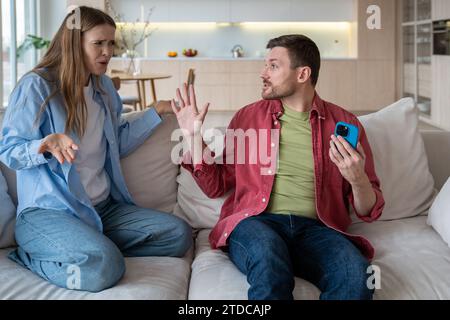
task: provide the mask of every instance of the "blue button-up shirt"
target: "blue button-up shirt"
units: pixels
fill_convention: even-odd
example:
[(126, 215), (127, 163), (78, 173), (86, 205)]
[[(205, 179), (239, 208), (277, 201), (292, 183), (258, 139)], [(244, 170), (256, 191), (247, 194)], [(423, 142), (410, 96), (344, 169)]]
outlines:
[[(4, 118), (2, 132), (3, 137), (0, 141), (0, 160), (12, 169), (17, 171), (18, 213), (29, 207), (36, 207), (57, 210), (76, 216), (89, 225), (100, 231), (103, 230), (101, 219), (95, 210), (81, 183), (80, 177), (74, 165), (65, 161), (61, 166), (55, 157), (47, 158), (37, 152), (44, 138), (52, 133), (65, 133), (66, 113), (61, 94), (54, 95), (50, 100), (41, 116), (35, 121), (41, 106), (47, 97), (51, 95), (55, 89), (54, 84), (46, 80), (35, 73), (30, 73), (22, 78), (10, 96), (10, 101)], [(98, 103), (105, 113), (104, 132), (107, 143), (105, 169), (111, 180), (111, 195), (115, 200), (126, 203), (135, 204), (126, 186), (120, 163), (120, 158), (130, 153), (143, 143), (162, 120), (153, 108), (148, 109), (142, 116), (132, 121), (126, 121), (121, 118), (122, 102), (110, 78), (106, 76), (100, 76), (98, 81), (93, 81), (93, 98)], [(78, 145), (81, 139), (74, 133), (68, 134)]]

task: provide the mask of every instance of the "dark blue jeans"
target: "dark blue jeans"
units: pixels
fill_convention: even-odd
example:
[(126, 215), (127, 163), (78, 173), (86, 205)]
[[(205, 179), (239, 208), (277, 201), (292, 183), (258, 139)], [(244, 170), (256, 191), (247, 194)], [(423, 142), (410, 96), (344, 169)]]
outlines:
[(238, 224), (229, 237), (229, 255), (234, 264), (247, 276), (247, 280), (250, 285), (247, 297), (251, 300), (273, 300), (277, 299), (288, 300), (293, 300), (292, 292), (295, 285), (294, 276), (298, 276), (312, 283), (321, 290), (320, 300), (372, 299), (373, 292), (367, 286), (369, 262), (349, 240), (338, 232), (327, 227), (318, 220), (290, 215), (282, 215), (267, 213), (263, 213), (258, 216), (254, 216), (243, 220)]

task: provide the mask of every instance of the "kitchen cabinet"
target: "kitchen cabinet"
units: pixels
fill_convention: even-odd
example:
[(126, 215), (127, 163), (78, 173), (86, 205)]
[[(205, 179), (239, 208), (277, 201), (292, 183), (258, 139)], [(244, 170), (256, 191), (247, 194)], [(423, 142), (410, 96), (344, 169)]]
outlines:
[(414, 98), (422, 117), (429, 120), (432, 118), (432, 103), (431, 99), (432, 95), (431, 85), (432, 81), (431, 73), (432, 53), (432, 24), (431, 20), (432, 10), (432, 4), (431, 0), (403, 0), (402, 4), (403, 16), (402, 28), (403, 74), (403, 96)]
[(230, 22), (262, 22), (267, 21), (271, 22), (276, 21), (302, 21), (300, 20), (292, 20), (291, 7), (292, 0), (280, 0), (276, 1), (270, 0), (261, 0), (256, 2), (251, 0), (230, 0)]
[(169, 16), (168, 22), (228, 22), (230, 19), (230, 5), (228, 0), (224, 1), (196, 0), (184, 1), (186, 0), (172, 0), (168, 1), (167, 0)]
[[(181, 59), (144, 59), (139, 59), (139, 66), (142, 72), (163, 73), (172, 75), (171, 79), (156, 81), (156, 90), (159, 99), (170, 99), (174, 97), (176, 88), (180, 87), (187, 79), (188, 70), (192, 67), (195, 71), (195, 84), (198, 102), (201, 108), (205, 102), (211, 102), (210, 110), (219, 111), (237, 110), (251, 103), (261, 99), (262, 82), (260, 74), (265, 62), (261, 59), (233, 59), (219, 60), (203, 58)], [(385, 79), (392, 77), (395, 69), (390, 62), (382, 61), (361, 63), (354, 59), (323, 59), (317, 89), (322, 98), (341, 106), (351, 111), (372, 111), (391, 103), (395, 88)], [(126, 95), (134, 95), (136, 86), (131, 83), (122, 85), (121, 94)], [(120, 69), (123, 65), (121, 58), (113, 58), (110, 63), (110, 69)], [(379, 92), (385, 93), (381, 96)]]
[(125, 1), (119, 0), (110, 0), (111, 4), (117, 13), (123, 15), (122, 21), (133, 22), (138, 21), (136, 20), (144, 21), (147, 19), (148, 13), (151, 8), (153, 8), (153, 11), (150, 17), (150, 22), (165, 22), (169, 21), (169, 2), (164, 0), (152, 0), (148, 1), (134, 0), (129, 0)]
[[(326, 100), (350, 110), (355, 108), (357, 96), (357, 60), (322, 60), (321, 65), (321, 69), (318, 82), (316, 89), (322, 99)], [(362, 106), (357, 110), (363, 110)]]
[[(151, 18), (151, 22), (228, 22), (232, 23), (247, 22), (315, 22), (356, 21), (356, 0), (280, 0), (276, 1), (270, 0), (192, 0), (188, 1), (182, 0), (110, 0), (117, 12), (124, 14), (125, 21), (132, 22), (141, 17), (141, 7), (145, 7), (145, 12), (152, 7), (156, 8)], [(72, 0), (72, 2), (83, 2), (83, 0)], [(104, 0), (97, 0), (97, 2), (104, 4)]]
[(433, 106), (431, 117), (431, 123), (446, 130), (450, 130), (450, 91), (447, 86), (450, 82), (450, 56), (438, 56), (436, 55), (432, 57), (432, 78), (433, 84), (432, 88)]
[(105, 8), (105, 0), (67, 0), (66, 5), (68, 7), (72, 5), (83, 6), (88, 6), (100, 9), (100, 10), (104, 10)]
[(431, 16), (432, 20), (437, 20), (450, 19), (450, 1), (448, 0), (432, 0), (432, 8), (431, 12), (432, 12)]
[(303, 21), (332, 22), (353, 21), (357, 21), (357, 7), (354, 0), (338, 0), (340, 1), (332, 0), (292, 0), (291, 7), (291, 21)]
[(357, 21), (356, 4), (356, 0), (279, 0), (275, 1), (271, 0), (261, 0), (257, 1), (251, 0), (230, 0), (230, 22), (262, 22), (266, 21), (271, 22), (332, 22), (353, 21)]

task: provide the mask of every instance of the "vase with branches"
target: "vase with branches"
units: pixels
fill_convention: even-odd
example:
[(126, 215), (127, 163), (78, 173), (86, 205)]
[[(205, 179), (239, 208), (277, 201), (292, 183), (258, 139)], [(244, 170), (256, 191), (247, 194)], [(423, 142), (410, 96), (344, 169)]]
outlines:
[(121, 56), (129, 60), (128, 66), (126, 69), (126, 73), (131, 74), (137, 74), (136, 58), (138, 57), (137, 47), (147, 39), (156, 29), (151, 27), (150, 22), (150, 18), (155, 7), (150, 8), (145, 19), (141, 22), (139, 18), (132, 22), (126, 22), (123, 14), (117, 12), (109, 0), (105, 0), (106, 8), (117, 24), (117, 32), (118, 40), (116, 43), (116, 49), (126, 52)]

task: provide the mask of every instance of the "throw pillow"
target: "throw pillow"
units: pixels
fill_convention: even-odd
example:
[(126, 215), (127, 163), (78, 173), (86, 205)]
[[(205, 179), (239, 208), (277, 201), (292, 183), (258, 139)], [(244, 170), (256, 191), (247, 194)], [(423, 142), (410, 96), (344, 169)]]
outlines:
[(435, 193), (434, 186), (434, 181), (429, 169), (424, 143), (418, 128), (419, 120), (417, 111), (411, 98), (405, 98), (375, 113), (358, 117), (364, 127), (373, 153), (376, 173), (381, 183), (381, 188), (385, 201), (385, 207), (380, 220), (391, 220), (410, 217), (425, 213), (431, 205)]
[(435, 199), (429, 211), (427, 222), (430, 225), (437, 231), (445, 242), (450, 246), (450, 178), (449, 178)]
[[(143, 207), (171, 213), (175, 206), (177, 199), (177, 184), (176, 180), (179, 170), (179, 165), (171, 161), (171, 152), (176, 143), (171, 140), (172, 131), (178, 128), (178, 124), (175, 115), (163, 115), (163, 121), (155, 130), (152, 134), (140, 147), (125, 158), (121, 159), (121, 163), (127, 186), (137, 205)], [(140, 116), (140, 112), (133, 112), (122, 115), (129, 119)]]
[(218, 221), (223, 203), (229, 195), (229, 193), (219, 198), (213, 199), (207, 197), (197, 184), (189, 171), (181, 167), (180, 172), (177, 178), (178, 186), (178, 199), (177, 197), (178, 204), (174, 212), (174, 214), (179, 216), (187, 221), (194, 229), (213, 228)]

